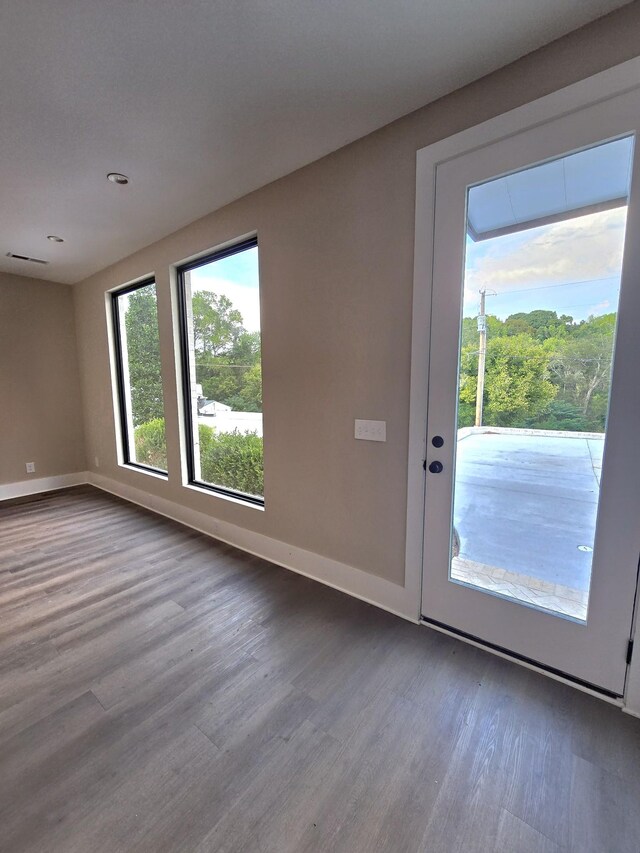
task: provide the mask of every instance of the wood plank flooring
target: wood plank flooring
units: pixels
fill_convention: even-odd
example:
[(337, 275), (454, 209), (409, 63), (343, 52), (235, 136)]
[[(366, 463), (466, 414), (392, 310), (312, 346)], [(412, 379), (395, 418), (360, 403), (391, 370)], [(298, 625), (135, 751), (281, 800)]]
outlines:
[(602, 702), (457, 641), (404, 621), (87, 486), (0, 504), (0, 850), (4, 853), (259, 853), (459, 853), (638, 853), (640, 846), (640, 723)]

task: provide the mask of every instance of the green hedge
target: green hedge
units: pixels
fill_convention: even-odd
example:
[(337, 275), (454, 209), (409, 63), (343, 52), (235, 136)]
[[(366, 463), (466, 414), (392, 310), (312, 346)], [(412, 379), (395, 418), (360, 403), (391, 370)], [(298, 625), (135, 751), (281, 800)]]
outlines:
[(262, 496), (264, 492), (263, 469), (263, 439), (254, 432), (246, 434), (235, 430), (231, 433), (217, 433), (210, 427), (199, 424), (201, 475), (204, 482), (234, 489), (254, 495)]
[[(231, 433), (216, 433), (214, 428), (199, 424), (201, 475), (204, 482), (225, 487), (260, 496), (264, 494), (263, 467), (263, 440), (255, 432), (246, 434), (235, 430)], [(135, 458), (138, 463), (162, 470), (167, 470), (165, 427), (164, 419), (158, 418), (136, 427), (134, 435)]]
[(157, 418), (137, 427), (134, 432), (135, 459), (138, 463), (165, 471), (167, 470), (167, 461), (165, 427), (165, 422), (163, 418)]

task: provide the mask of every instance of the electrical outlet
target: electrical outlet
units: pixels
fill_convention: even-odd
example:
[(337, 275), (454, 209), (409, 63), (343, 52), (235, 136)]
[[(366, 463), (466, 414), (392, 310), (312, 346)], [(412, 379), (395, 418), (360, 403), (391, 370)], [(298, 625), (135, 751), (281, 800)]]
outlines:
[(27, 462), (26, 465), (26, 472), (29, 473), (35, 473), (35, 463), (33, 462)]
[(98, 468), (100, 467), (99, 457), (96, 454), (95, 459), (95, 467)]
[(365, 440), (382, 442), (386, 442), (386, 421), (379, 421), (355, 419), (355, 438)]

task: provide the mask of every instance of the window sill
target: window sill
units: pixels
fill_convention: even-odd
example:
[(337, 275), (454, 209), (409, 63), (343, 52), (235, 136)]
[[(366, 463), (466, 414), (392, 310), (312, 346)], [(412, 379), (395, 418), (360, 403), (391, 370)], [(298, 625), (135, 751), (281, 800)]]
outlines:
[(182, 487), (192, 491), (239, 505), (243, 507), (265, 512), (265, 503), (259, 504), (252, 501), (246, 500), (239, 496), (228, 495), (193, 483), (185, 483)]
[(168, 481), (168, 473), (149, 468), (131, 463), (120, 463), (120, 467), (124, 468), (127, 470), (147, 475), (163, 481)]

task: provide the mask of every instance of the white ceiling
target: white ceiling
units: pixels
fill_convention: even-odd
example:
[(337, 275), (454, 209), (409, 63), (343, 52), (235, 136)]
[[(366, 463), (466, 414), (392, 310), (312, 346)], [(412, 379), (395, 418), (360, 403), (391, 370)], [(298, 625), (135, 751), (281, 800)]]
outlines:
[(476, 241), (531, 228), (552, 220), (568, 219), (580, 212), (584, 213), (619, 205), (626, 201), (630, 187), (633, 149), (633, 137), (627, 137), (596, 146), (474, 186), (468, 192), (467, 215), (470, 236)]
[[(621, 0), (307, 0), (6, 0), (0, 15), (0, 270), (73, 283), (211, 211), (411, 111), (624, 4)], [(108, 171), (125, 172), (132, 180), (125, 189), (106, 182)], [(50, 261), (45, 267), (6, 258), (9, 251)], [(64, 237), (62, 245), (46, 241), (48, 233)]]

